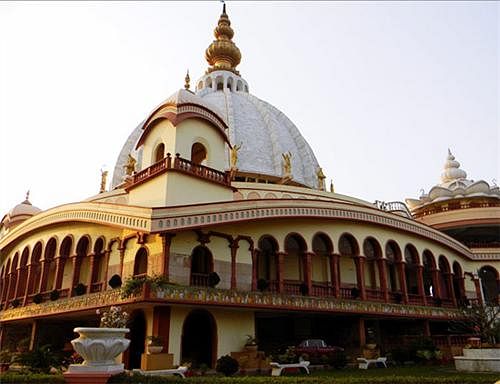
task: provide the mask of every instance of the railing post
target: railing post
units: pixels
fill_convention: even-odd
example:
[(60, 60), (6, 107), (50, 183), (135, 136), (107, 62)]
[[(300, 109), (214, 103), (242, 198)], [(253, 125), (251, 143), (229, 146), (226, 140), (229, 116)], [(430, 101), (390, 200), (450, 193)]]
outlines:
[(387, 276), (386, 259), (381, 257), (380, 256), (377, 260), (378, 264), (380, 283), (383, 296), (384, 302), (389, 302), (389, 295), (387, 283)]
[(170, 153), (167, 153), (166, 162), (166, 168), (169, 169), (171, 168), (171, 164), (172, 160), (171, 155)]
[(284, 260), (286, 253), (284, 252), (279, 252), (277, 253), (278, 257), (278, 289), (279, 293), (283, 294), (284, 292)]
[(340, 284), (339, 263), (340, 255), (338, 254), (333, 253), (331, 254), (330, 255), (330, 270), (331, 280), (333, 291), (334, 297), (337, 297), (336, 298), (340, 297)]
[(304, 256), (305, 256), (305, 284), (307, 285), (308, 295), (312, 295), (312, 256), (315, 254), (307, 251)]
[(403, 303), (408, 305), (408, 294), (406, 282), (405, 269), (405, 264), (406, 263), (401, 260), (400, 260), (396, 262), (396, 263), (398, 271), (400, 286), (401, 287)]
[(358, 256), (353, 256), (355, 263), (356, 267), (357, 285), (360, 292), (360, 296), (361, 300), (366, 300), (366, 294), (364, 278), (364, 271), (365, 257), (360, 255), (356, 255)]
[(236, 257), (237, 251), (239, 247), (237, 241), (233, 240), (232, 240), (229, 246), (231, 250), (231, 281), (230, 283), (231, 289), (236, 289), (236, 272), (237, 274), (236, 267)]
[(252, 291), (258, 290), (257, 289), (257, 284), (258, 260), (258, 255), (260, 251), (259, 249), (254, 249), (252, 252)]
[(427, 301), (425, 292), (424, 288), (423, 275), (423, 269), (424, 269), (423, 265), (418, 264), (420, 265), (417, 265), (417, 276), (418, 292), (421, 298), (422, 302), (424, 306), (427, 305)]

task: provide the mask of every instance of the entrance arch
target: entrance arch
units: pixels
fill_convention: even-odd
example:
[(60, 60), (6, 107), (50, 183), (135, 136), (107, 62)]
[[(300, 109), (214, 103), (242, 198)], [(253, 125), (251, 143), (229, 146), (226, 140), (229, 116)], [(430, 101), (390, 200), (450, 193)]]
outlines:
[(215, 361), (217, 353), (217, 331), (215, 319), (207, 310), (194, 310), (189, 313), (184, 322), (183, 326), (181, 344), (181, 361), (184, 362), (188, 361), (192, 362), (193, 366), (197, 367), (204, 364), (212, 368), (215, 366)]
[(136, 310), (131, 313), (129, 327), (130, 331), (128, 335), (131, 341), (128, 350), (124, 353), (128, 353), (128, 358), (124, 361), (128, 362), (126, 368), (131, 370), (135, 368), (141, 368), (141, 356), (145, 351), (146, 323), (144, 312), (141, 310)]

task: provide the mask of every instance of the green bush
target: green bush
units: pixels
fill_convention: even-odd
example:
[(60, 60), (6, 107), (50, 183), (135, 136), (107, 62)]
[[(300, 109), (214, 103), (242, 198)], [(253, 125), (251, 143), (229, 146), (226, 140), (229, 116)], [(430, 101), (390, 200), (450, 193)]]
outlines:
[(9, 384), (13, 383), (20, 384), (61, 384), (66, 383), (62, 375), (38, 374), (33, 374), (13, 373), (9, 372), (1, 375), (0, 378), (0, 382), (3, 384)]
[(216, 371), (222, 373), (226, 376), (231, 376), (237, 372), (239, 368), (239, 364), (237, 360), (228, 355), (226, 355), (221, 357), (217, 360), (216, 367)]
[(14, 362), (22, 365), (27, 367), (31, 371), (37, 373), (49, 373), (51, 367), (59, 367), (62, 363), (62, 357), (58, 354), (53, 352), (50, 345), (45, 345), (41, 347), (32, 351), (24, 352), (19, 355), (15, 357)]

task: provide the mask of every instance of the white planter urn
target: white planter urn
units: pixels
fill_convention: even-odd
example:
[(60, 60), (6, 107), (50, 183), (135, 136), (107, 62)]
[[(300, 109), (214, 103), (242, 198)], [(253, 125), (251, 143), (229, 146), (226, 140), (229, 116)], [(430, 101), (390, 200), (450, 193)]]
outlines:
[(131, 341), (125, 338), (125, 334), (129, 332), (129, 328), (105, 328), (83, 327), (74, 328), (74, 332), (79, 333), (80, 337), (71, 341), (75, 351), (81, 355), (84, 359), (83, 364), (72, 364), (69, 368), (69, 372), (94, 372), (117, 373), (124, 371), (124, 363), (116, 363), (115, 358), (127, 349)]

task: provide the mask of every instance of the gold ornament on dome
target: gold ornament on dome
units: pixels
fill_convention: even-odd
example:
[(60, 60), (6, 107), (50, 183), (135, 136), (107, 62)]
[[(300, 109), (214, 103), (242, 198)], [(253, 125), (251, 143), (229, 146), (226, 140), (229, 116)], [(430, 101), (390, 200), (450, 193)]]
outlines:
[(185, 83), (184, 88), (187, 90), (191, 89), (190, 88), (190, 80), (189, 71), (188, 69), (185, 77)]
[(98, 192), (102, 193), (106, 191), (106, 187), (107, 181), (108, 171), (105, 171), (101, 169), (101, 178), (100, 191)]
[(292, 173), (292, 167), (291, 160), (292, 156), (291, 152), (286, 152), (288, 153), (282, 153), (283, 163), (282, 162), (283, 167), (283, 171), (284, 177), (291, 177)]
[(231, 167), (232, 169), (236, 169), (237, 167), (238, 156), (238, 152), (241, 148), (242, 147), (242, 143), (239, 144), (241, 145), (236, 145), (232, 147), (230, 151), (231, 153)]
[(135, 172), (136, 159), (130, 154), (129, 153), (127, 162), (124, 166), (126, 175), (129, 176), (133, 175)]
[(325, 189), (325, 182), (326, 176), (325, 176), (321, 167), (319, 167), (316, 173), (316, 174), (318, 181), (318, 188), (319, 190), (324, 191)]
[(207, 73), (219, 70), (227, 70), (239, 75), (239, 73), (236, 69), (236, 66), (241, 62), (241, 52), (232, 40), (234, 33), (228, 16), (226, 13), (225, 3), (223, 6), (223, 11), (219, 19), (218, 24), (214, 31), (215, 39), (205, 51), (205, 58), (210, 66), (207, 70)]

